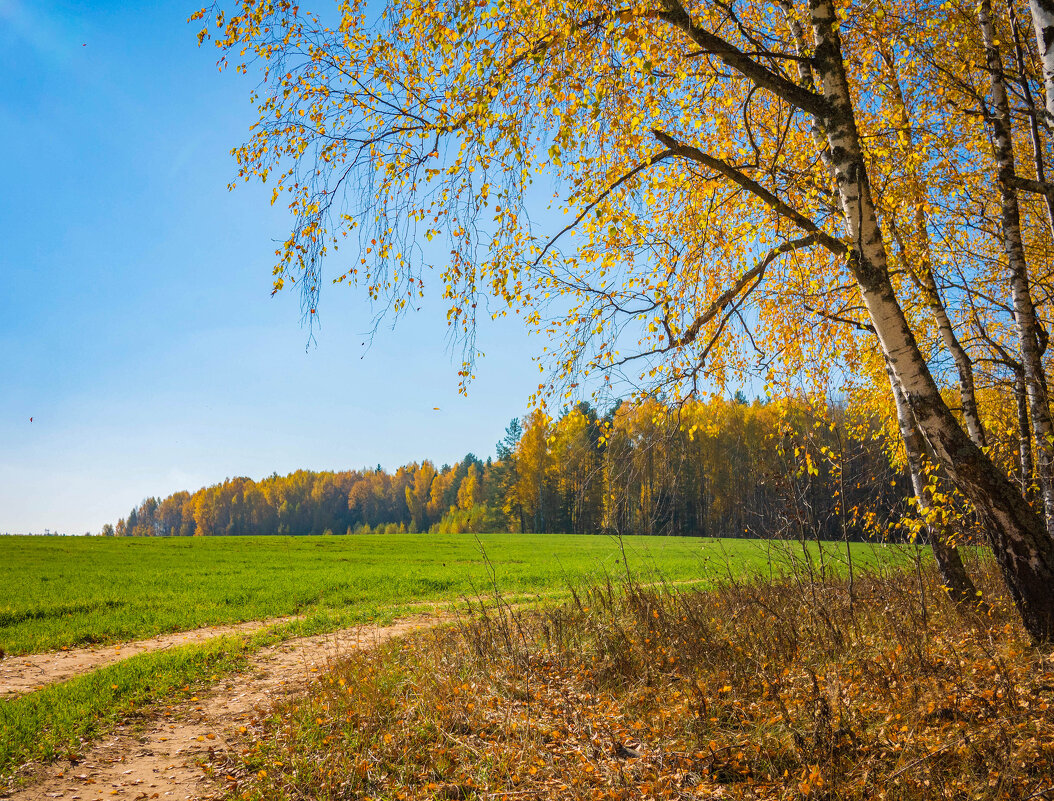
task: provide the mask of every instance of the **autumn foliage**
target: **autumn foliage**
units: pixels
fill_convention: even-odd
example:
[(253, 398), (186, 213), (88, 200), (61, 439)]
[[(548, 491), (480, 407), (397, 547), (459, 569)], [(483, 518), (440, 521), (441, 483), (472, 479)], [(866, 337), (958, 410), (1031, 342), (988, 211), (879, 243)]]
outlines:
[[(961, 3), (934, 0), (681, 2), (412, 2), (375, 8), (364, 2), (343, 2), (332, 16), (282, 0), (243, 0), (196, 15), (216, 24), (216, 44), (239, 71), (259, 70), (262, 82), (252, 97), (260, 116), (247, 142), (234, 150), (243, 180), (273, 181), (272, 203), (286, 197), (294, 225), (276, 254), (274, 290), (296, 283), (309, 321), (316, 314), (326, 266), (336, 265), (335, 280), (360, 285), (383, 313), (408, 311), (434, 281), (448, 305), (448, 322), (465, 347), (462, 379), (472, 379), (478, 314), (518, 315), (545, 339), (539, 357), (547, 375), (534, 400), (561, 405), (584, 391), (685, 399), (756, 376), (778, 391), (853, 387), (892, 399), (918, 506), (928, 507), (926, 472), (938, 470), (978, 518), (1025, 622), (1037, 642), (1054, 642), (1054, 435), (1048, 387), (1050, 274), (1054, 244), (1054, 185), (1047, 178), (1054, 123), (1054, 16), (1049, 0)], [(1010, 472), (989, 451), (983, 390), (1017, 409), (1018, 462)], [(965, 598), (971, 588), (951, 549), (937, 558), (947, 584)], [(948, 544), (942, 526), (928, 531), (937, 547)]]
[(438, 466), (427, 460), (403, 466), (390, 473), (382, 469), (329, 472), (302, 471), (255, 481), (241, 476), (196, 491), (146, 499), (106, 533), (127, 536), (384, 533), (393, 531), (599, 533), (854, 539), (915, 538), (914, 517), (905, 500), (910, 488), (890, 454), (889, 439), (879, 426), (854, 420), (844, 408), (823, 404), (747, 401), (713, 399), (672, 408), (658, 403), (618, 404), (601, 417), (586, 403), (571, 408), (555, 420), (538, 411), (512, 423), (497, 449), (498, 458), (484, 462), (470, 454), (458, 464)]

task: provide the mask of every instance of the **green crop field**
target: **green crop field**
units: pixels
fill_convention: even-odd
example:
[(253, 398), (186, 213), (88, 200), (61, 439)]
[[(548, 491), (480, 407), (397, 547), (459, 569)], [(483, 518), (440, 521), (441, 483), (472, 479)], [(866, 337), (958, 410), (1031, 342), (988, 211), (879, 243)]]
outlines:
[[(31, 653), (84, 644), (114, 642), (210, 625), (299, 614), (327, 618), (332, 625), (381, 617), (412, 603), (451, 600), (499, 591), (513, 596), (558, 593), (573, 583), (627, 575), (621, 552), (624, 547), (630, 572), (641, 581), (667, 580), (677, 582), (720, 576), (766, 573), (776, 564), (785, 564), (787, 546), (755, 541), (643, 537), (617, 539), (600, 536), (490, 534), (481, 536), (408, 534), (392, 536), (129, 539), (0, 537), (0, 647), (9, 653)], [(872, 562), (888, 550), (862, 544), (853, 548), (859, 562)], [(844, 546), (831, 545), (830, 559), (844, 559)]]

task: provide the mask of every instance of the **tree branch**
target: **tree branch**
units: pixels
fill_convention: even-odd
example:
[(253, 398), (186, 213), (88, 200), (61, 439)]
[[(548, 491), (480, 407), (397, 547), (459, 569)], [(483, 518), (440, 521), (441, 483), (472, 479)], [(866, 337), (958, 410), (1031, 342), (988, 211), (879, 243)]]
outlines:
[(669, 155), (683, 157), (697, 162), (721, 174), (742, 188), (752, 193), (777, 213), (793, 222), (804, 231), (814, 235), (816, 243), (822, 245), (834, 254), (843, 256), (849, 253), (848, 246), (820, 229), (817, 224), (766, 189), (760, 184), (726, 162), (703, 152), (693, 146), (682, 144), (664, 132), (654, 129), (652, 133), (668, 150)]
[(1015, 175), (1010, 178), (1011, 185), (1015, 188), (1032, 193), (1038, 194), (1054, 200), (1054, 185), (1049, 182), (1036, 180)]
[(825, 119), (829, 116), (829, 105), (823, 97), (766, 68), (730, 43), (708, 30), (697, 25), (692, 21), (691, 16), (679, 0), (666, 0), (666, 11), (658, 13), (659, 17), (685, 33), (703, 50), (716, 56), (724, 63), (761, 87), (767, 89), (797, 108)]
[(753, 281), (755, 285), (760, 282), (768, 265), (781, 255), (807, 247), (815, 243), (817, 239), (816, 234), (810, 234), (804, 237), (785, 243), (770, 250), (765, 258), (741, 276), (737, 282), (711, 303), (707, 310), (698, 316), (679, 338), (671, 338), (671, 347), (683, 347), (696, 339), (701, 328), (709, 322), (719, 313), (746, 287)]
[(815, 314), (821, 318), (836, 323), (846, 325), (857, 330), (864, 331), (874, 334), (876, 329), (871, 324), (865, 323), (834, 313), (824, 312), (808, 304), (803, 304), (803, 308), (810, 312)]
[(541, 250), (532, 265), (537, 266), (545, 254), (558, 239), (578, 225), (591, 211), (617, 188), (643, 170), (673, 155), (670, 150), (666, 150), (649, 157), (619, 178), (587, 205), (575, 219), (552, 237)]

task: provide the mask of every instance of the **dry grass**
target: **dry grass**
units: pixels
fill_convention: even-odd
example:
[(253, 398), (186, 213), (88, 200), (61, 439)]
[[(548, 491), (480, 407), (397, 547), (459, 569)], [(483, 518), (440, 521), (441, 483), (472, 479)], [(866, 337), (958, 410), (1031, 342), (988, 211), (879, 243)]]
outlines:
[(739, 585), (695, 594), (602, 586), (546, 613), (478, 610), (455, 627), (427, 632), (377, 652), (356, 655), (334, 666), (311, 697), (291, 702), (253, 725), (251, 747), (234, 763), (213, 766), (228, 779), (231, 797), (312, 799), (729, 798), (760, 799), (1054, 799), (1054, 667), (1049, 654), (1031, 649), (990, 567), (981, 565), (978, 575), (993, 609), (985, 619), (963, 620), (942, 596), (932, 574), (857, 575), (852, 591), (844, 580)]

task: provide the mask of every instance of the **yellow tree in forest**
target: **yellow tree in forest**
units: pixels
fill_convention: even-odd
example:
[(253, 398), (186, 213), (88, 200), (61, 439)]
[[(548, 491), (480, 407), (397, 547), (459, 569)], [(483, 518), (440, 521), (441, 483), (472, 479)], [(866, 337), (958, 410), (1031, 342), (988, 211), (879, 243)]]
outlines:
[(471, 464), (457, 491), (457, 507), (463, 511), (468, 511), (482, 504), (484, 500), (482, 490), (480, 471), (476, 464)]
[(525, 521), (532, 531), (550, 531), (554, 521), (556, 509), (552, 508), (550, 486), (554, 480), (553, 455), (549, 446), (552, 433), (551, 422), (543, 410), (536, 410), (525, 420), (523, 432), (516, 451), (516, 479), (506, 497), (507, 512), (511, 515), (514, 508), (521, 510)]
[(560, 510), (570, 533), (588, 533), (596, 530), (599, 522), (596, 518), (603, 492), (603, 479), (601, 455), (598, 441), (599, 431), (595, 415), (590, 408), (583, 405), (572, 409), (554, 424), (550, 445), (556, 470), (555, 488), (567, 508)]
[[(315, 314), (325, 265), (396, 315), (412, 306), (433, 280), (449, 304), (448, 319), (465, 344), (464, 380), (471, 380), (478, 313), (517, 314), (547, 338), (542, 357), (549, 376), (539, 393), (562, 401), (595, 386), (685, 398), (757, 371), (774, 383), (824, 383), (878, 373), (867, 360), (877, 352), (925, 448), (981, 518), (1023, 621), (1036, 641), (1054, 641), (1054, 542), (1039, 515), (969, 429), (983, 411), (964, 421), (941, 394), (948, 384), (932, 361), (952, 340), (938, 341), (943, 268), (967, 285), (987, 270), (994, 285), (1013, 289), (1013, 308), (1000, 307), (999, 296), (958, 293), (951, 299), (979, 317), (1011, 315), (1034, 425), (1050, 419), (1042, 387), (1041, 318), (1029, 293), (1030, 263), (1011, 213), (1019, 175), (1010, 158), (1024, 124), (1005, 109), (1006, 81), (1001, 65), (1004, 20), (983, 0), (976, 10), (942, 2), (836, 0), (719, 2), (670, 0), (564, 3), (547, 0), (419, 0), (377, 7), (349, 0), (316, 15), (289, 0), (240, 0), (209, 15), (226, 65), (261, 71), (262, 82), (252, 96), (260, 115), (247, 143), (235, 150), (242, 178), (267, 181), (294, 217), (293, 229), (275, 255), (274, 290), (299, 286), (308, 320)], [(949, 84), (949, 70), (971, 82), (993, 112), (980, 137), (961, 98), (969, 87)], [(1001, 212), (1002, 225), (979, 231), (960, 209), (978, 200)], [(1042, 39), (1020, 39), (1049, 76)], [(936, 203), (941, 192), (959, 203)]]
[(412, 484), (405, 487), (405, 502), (410, 514), (411, 522), (410, 530), (416, 532), (427, 530), (428, 514), (428, 505), (431, 499), (432, 485), (437, 476), (437, 472), (430, 461), (424, 460), (419, 467), (411, 465), (413, 476)]

